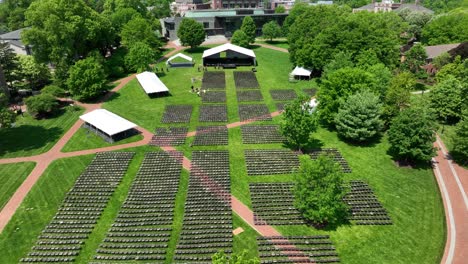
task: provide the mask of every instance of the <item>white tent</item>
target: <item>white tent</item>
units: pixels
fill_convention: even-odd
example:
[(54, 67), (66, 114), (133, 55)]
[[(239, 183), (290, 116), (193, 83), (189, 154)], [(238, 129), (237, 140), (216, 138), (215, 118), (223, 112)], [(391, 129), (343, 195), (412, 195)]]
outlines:
[(168, 92), (169, 90), (165, 85), (157, 76), (155, 73), (146, 71), (146, 72), (141, 73), (136, 75), (136, 77), (144, 90), (147, 94), (152, 94), (159, 93)]
[(87, 123), (87, 125), (91, 125), (92, 127), (97, 129), (103, 132), (110, 137), (120, 133), (137, 127), (137, 125), (115, 114), (104, 109), (98, 109), (80, 116), (80, 119)]
[[(224, 44), (204, 51), (202, 56), (204, 64), (205, 65), (212, 63), (215, 64), (221, 62), (218, 60), (223, 59), (229, 61), (227, 62), (232, 62), (236, 63), (236, 59), (239, 65), (243, 65), (247, 63), (251, 65), (256, 65), (256, 55), (252, 50), (241, 47), (230, 43)], [(226, 52), (226, 57), (221, 59), (221, 53)]]
[(193, 63), (193, 59), (190, 57), (182, 53), (178, 53), (178, 54), (172, 56), (166, 61), (166, 65), (172, 64), (171, 63), (171, 61), (177, 58), (179, 58), (179, 57), (184, 59), (188, 61), (188, 64), (189, 62), (191, 66)]
[(310, 78), (312, 71), (304, 68), (302, 67), (296, 66), (292, 72), (291, 73), (294, 77), (297, 76), (306, 77)]

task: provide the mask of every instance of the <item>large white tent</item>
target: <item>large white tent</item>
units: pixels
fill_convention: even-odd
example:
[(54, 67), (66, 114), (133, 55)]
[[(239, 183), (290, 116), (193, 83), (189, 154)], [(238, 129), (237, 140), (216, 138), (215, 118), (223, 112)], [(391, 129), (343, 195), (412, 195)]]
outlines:
[(301, 78), (306, 77), (308, 79), (310, 79), (312, 72), (311, 70), (306, 69), (302, 67), (296, 66), (293, 71), (292, 71), (290, 75), (295, 78), (297, 77)]
[[(178, 54), (172, 56), (166, 61), (166, 65), (168, 65), (172, 67), (188, 67), (186, 66), (192, 67), (194, 64), (193, 59), (190, 57), (182, 53), (178, 53)], [(172, 61), (177, 58), (181, 58), (187, 61), (188, 62), (172, 62)]]
[(155, 73), (146, 71), (144, 72), (136, 75), (136, 77), (140, 84), (144, 90), (148, 95), (153, 94), (169, 92), (169, 90), (163, 82), (159, 79)]
[(95, 110), (80, 116), (80, 119), (85, 122), (85, 127), (89, 129), (102, 137), (107, 141), (113, 142), (118, 136), (123, 136), (125, 132), (134, 129), (137, 125), (115, 114), (104, 109), (97, 109)]
[[(256, 65), (256, 55), (252, 50), (241, 47), (230, 43), (225, 44), (221, 45), (204, 51), (202, 56), (204, 65), (229, 64), (235, 64), (239, 66), (244, 65)], [(223, 53), (225, 53), (225, 57), (222, 56)]]

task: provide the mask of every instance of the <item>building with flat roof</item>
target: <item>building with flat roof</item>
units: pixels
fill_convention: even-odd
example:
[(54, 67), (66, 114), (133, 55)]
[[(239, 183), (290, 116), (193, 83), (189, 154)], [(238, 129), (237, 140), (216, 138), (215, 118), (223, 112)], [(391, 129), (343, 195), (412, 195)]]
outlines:
[[(252, 17), (257, 27), (257, 34), (260, 35), (263, 25), (273, 20), (278, 22), (278, 24), (282, 25), (287, 15), (288, 14), (275, 14), (273, 10), (253, 9), (221, 9), (219, 10), (195, 10), (185, 12), (185, 18), (192, 18), (203, 25), (208, 36), (217, 35), (225, 35), (229, 38), (234, 31), (240, 28), (244, 17), (248, 16)], [(162, 32), (165, 37), (171, 40), (177, 39), (177, 31), (181, 22), (184, 17), (170, 17), (162, 20)]]

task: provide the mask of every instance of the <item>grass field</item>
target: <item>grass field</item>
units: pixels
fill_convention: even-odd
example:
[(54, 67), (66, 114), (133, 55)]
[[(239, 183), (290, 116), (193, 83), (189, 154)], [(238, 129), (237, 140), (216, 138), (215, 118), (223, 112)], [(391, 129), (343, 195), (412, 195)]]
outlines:
[(135, 135), (130, 137), (113, 143), (109, 143), (105, 141), (97, 135), (81, 127), (71, 138), (62, 149), (63, 152), (69, 152), (83, 150), (88, 149), (92, 149), (111, 146), (116, 145), (124, 144), (138, 141), (144, 138), (141, 134)]
[[(342, 263), (439, 263), (445, 240), (445, 227), (442, 203), (434, 177), (430, 168), (419, 168), (413, 169), (396, 167), (387, 152), (389, 146), (385, 137), (375, 144), (368, 146), (357, 146), (348, 144), (338, 139), (337, 134), (320, 128), (314, 135), (321, 146), (338, 148), (353, 169), (353, 173), (345, 175), (346, 179), (361, 179), (367, 181), (380, 201), (387, 210), (394, 224), (390, 226), (357, 226), (349, 225), (341, 226), (334, 230), (318, 230), (305, 226), (285, 226), (275, 227), (284, 235), (329, 234), (337, 249)], [(60, 160), (52, 164), (33, 189), (0, 238), (0, 250), (7, 253), (0, 257), (0, 263), (15, 263), (31, 246), (43, 226), (50, 220), (64, 195), (91, 157), (78, 157), (73, 160)], [(151, 131), (160, 126), (169, 126), (159, 124), (166, 104), (194, 104), (194, 109), (189, 127), (192, 132), (199, 124), (207, 125), (211, 124), (198, 122), (200, 98), (196, 95), (189, 92), (191, 84), (190, 77), (201, 78), (203, 72), (198, 72), (196, 67), (190, 68), (171, 69), (161, 78), (171, 91), (171, 96), (160, 98), (148, 98), (135, 80), (114, 95), (110, 101), (104, 104), (105, 108)], [(240, 128), (229, 129), (229, 146), (191, 147), (193, 138), (188, 139), (184, 145), (177, 148), (190, 158), (192, 150), (202, 150), (225, 149), (230, 151), (231, 183), (231, 192), (240, 200), (251, 207), (249, 188), (249, 182), (286, 182), (292, 180), (292, 175), (260, 176), (247, 176), (244, 154), (244, 149), (270, 149), (285, 148), (280, 144), (242, 145)], [(257, 47), (255, 51), (259, 64), (256, 75), (260, 83), (262, 94), (270, 112), (277, 110), (269, 92), (270, 89), (290, 88), (301, 94), (302, 88), (311, 88), (316, 87), (315, 81), (307, 82), (288, 83), (288, 76), (291, 66), (287, 54)], [(144, 146), (130, 150), (138, 152), (127, 173), (86, 244), (79, 257), (79, 263), (90, 261), (97, 247), (104, 237), (126, 195), (145, 152), (158, 149), (154, 147)], [(167, 264), (172, 258), (182, 225), (185, 199), (188, 182), (188, 173), (183, 171), (176, 201), (175, 217), (173, 234), (169, 243)], [(233, 228), (240, 227), (244, 228), (245, 232), (235, 237), (233, 247), (235, 252), (247, 251), (250, 257), (258, 256), (255, 238), (258, 234), (234, 214)], [(226, 74), (228, 118), (230, 123), (238, 121), (236, 91), (233, 78), (233, 70), (225, 70)], [(32, 214), (27, 208), (37, 208), (43, 202), (45, 193), (51, 196), (51, 204), (42, 205), (44, 210), (40, 212), (38, 221), (33, 223), (35, 209)], [(56, 177), (66, 169), (71, 171), (67, 175), (65, 183), (58, 182)], [(200, 62), (202, 48), (192, 53), (186, 52)], [(264, 121), (259, 123), (277, 123), (280, 118), (275, 118), (273, 122)], [(194, 87), (202, 86), (198, 80)], [(240, 70), (251, 70), (247, 67)]]
[(49, 150), (60, 138), (78, 119), (83, 110), (73, 107), (67, 107), (54, 117), (41, 120), (37, 120), (31, 117), (29, 114), (25, 113), (23, 117), (19, 116), (16, 122), (16, 126), (12, 128), (0, 129), (0, 158), (6, 158), (24, 156), (30, 156), (43, 153)]
[(257, 39), (255, 43), (266, 44), (273, 46), (279, 47), (280, 48), (289, 49), (289, 44), (286, 39), (277, 39), (272, 41), (261, 39)]
[(33, 162), (26, 162), (22, 163), (4, 164), (0, 165), (0, 182), (2, 183), (0, 186), (0, 211), (11, 197), (13, 194), (26, 178), (33, 169), (36, 163)]

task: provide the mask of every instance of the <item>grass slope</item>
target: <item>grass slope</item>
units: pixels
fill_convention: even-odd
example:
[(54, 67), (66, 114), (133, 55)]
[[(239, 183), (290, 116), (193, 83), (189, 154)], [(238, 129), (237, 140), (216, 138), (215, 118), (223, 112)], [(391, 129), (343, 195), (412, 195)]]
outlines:
[(93, 155), (89, 155), (57, 160), (50, 165), (29, 193), (8, 224), (0, 235), (0, 263), (18, 263), (20, 258), (24, 257), (31, 248), (42, 230), (53, 217), (64, 198), (66, 193), (70, 190), (77, 178), (88, 164), (92, 161)]
[(60, 113), (53, 117), (47, 119), (39, 120), (33, 118), (25, 112), (24, 117), (18, 116), (15, 128), (6, 128), (0, 130), (0, 158), (5, 158), (36, 155), (48, 151), (62, 136), (78, 119), (83, 110), (73, 107), (65, 107)]
[(35, 162), (22, 162), (24, 163), (4, 164), (0, 165), (0, 211), (17, 189), (24, 181), (35, 166)]
[(70, 152), (89, 149), (93, 149), (98, 148), (124, 144), (138, 141), (144, 138), (141, 134), (135, 135), (130, 137), (113, 143), (109, 143), (105, 141), (97, 135), (83, 128), (82, 128), (77, 131), (61, 150), (61, 151), (66, 152)]

